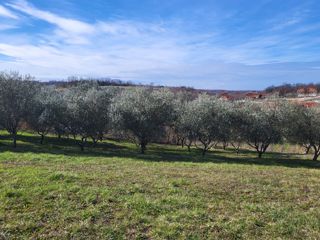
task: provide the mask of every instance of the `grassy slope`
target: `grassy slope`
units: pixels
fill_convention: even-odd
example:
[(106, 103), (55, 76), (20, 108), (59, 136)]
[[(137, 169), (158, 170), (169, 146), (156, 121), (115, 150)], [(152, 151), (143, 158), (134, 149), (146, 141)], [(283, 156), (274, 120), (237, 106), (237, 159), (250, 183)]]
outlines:
[[(229, 151), (216, 151), (203, 158), (197, 152), (189, 153), (179, 147), (152, 145), (145, 156), (138, 154), (134, 145), (112, 142), (101, 144), (95, 149), (90, 148), (83, 153), (69, 141), (58, 142), (55, 138), (48, 140), (45, 146), (38, 146), (35, 137), (25, 135), (20, 138), (19, 147), (15, 151), (7, 146), (0, 145), (0, 237), (11, 239), (39, 238), (44, 239), (120, 239), (124, 238), (181, 239), (258, 239), (270, 239), (278, 237), (290, 239), (317, 239), (320, 235), (320, 164), (305, 160), (287, 159), (282, 155), (268, 154), (265, 159), (257, 160), (252, 152), (244, 152), (238, 156)], [(7, 137), (2, 137), (2, 143), (8, 144)]]

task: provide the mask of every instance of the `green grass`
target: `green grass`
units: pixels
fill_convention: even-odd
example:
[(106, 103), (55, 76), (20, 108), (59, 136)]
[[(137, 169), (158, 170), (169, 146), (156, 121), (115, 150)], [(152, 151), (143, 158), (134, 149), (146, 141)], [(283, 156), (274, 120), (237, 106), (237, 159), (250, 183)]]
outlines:
[(276, 239), (320, 239), (320, 163), (304, 160), (305, 156), (273, 153), (267, 153), (264, 159), (257, 159), (254, 152), (244, 151), (237, 155), (230, 150), (214, 150), (203, 158), (195, 149), (190, 153), (179, 147), (152, 144), (144, 156), (137, 153), (137, 149), (133, 144), (107, 141), (94, 148), (89, 146), (83, 154), (72, 140), (59, 140), (52, 137), (46, 140), (45, 146), (38, 145), (38, 137), (28, 134), (19, 137), (17, 150), (11, 148), (8, 136), (1, 136), (0, 157), (0, 239)]

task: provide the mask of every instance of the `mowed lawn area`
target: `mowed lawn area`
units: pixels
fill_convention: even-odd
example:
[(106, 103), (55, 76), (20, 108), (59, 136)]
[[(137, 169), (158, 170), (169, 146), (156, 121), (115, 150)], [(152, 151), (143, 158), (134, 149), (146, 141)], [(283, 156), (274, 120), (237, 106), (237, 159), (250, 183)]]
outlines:
[(141, 155), (134, 144), (111, 141), (100, 143), (94, 149), (91, 145), (82, 153), (72, 140), (59, 140), (53, 137), (47, 139), (42, 147), (37, 136), (24, 134), (19, 136), (18, 148), (14, 150), (10, 145), (8, 137), (2, 135), (0, 149), (0, 239), (276, 239), (320, 239), (320, 163), (306, 160), (304, 156), (269, 153), (262, 159), (257, 159), (255, 152), (245, 151), (237, 155), (230, 149), (224, 150), (216, 149), (203, 158), (195, 149), (190, 153), (180, 147), (154, 144), (150, 145), (145, 155)]

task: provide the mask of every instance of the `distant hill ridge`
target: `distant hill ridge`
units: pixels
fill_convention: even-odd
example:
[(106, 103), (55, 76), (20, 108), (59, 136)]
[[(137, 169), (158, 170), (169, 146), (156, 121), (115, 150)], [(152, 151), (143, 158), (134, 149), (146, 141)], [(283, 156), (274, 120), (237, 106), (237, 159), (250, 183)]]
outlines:
[(119, 79), (105, 78), (84, 78), (70, 77), (66, 80), (59, 80), (41, 81), (42, 84), (46, 85), (50, 85), (58, 87), (65, 88), (73, 87), (88, 81), (95, 81), (101, 86), (107, 86), (130, 87), (142, 87), (165, 88), (170, 88), (173, 92), (182, 91), (187, 91), (199, 94), (202, 93), (206, 93), (212, 95), (216, 95), (221, 96), (219, 95), (227, 94), (231, 96), (244, 95), (248, 93), (261, 93), (265, 91), (240, 90), (234, 90), (212, 89), (197, 89), (192, 87), (182, 86), (170, 86), (158, 85), (148, 84), (134, 83), (131, 81), (124, 81)]

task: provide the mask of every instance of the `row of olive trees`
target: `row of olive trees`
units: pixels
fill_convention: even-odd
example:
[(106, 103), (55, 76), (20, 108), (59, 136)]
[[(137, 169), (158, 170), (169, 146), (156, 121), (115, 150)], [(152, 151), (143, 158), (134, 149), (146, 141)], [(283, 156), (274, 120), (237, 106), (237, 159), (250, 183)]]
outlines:
[(203, 155), (218, 143), (229, 144), (234, 147), (237, 152), (242, 144), (247, 144), (257, 151), (259, 158), (263, 155), (271, 144), (287, 141), (300, 144), (309, 149), (313, 148), (315, 161), (320, 154), (320, 112), (318, 108), (308, 108), (283, 102), (268, 102), (260, 103), (247, 101), (239, 102), (228, 102), (204, 94), (197, 97), (187, 92), (179, 92), (175, 94), (167, 89), (156, 90), (151, 88), (106, 88), (100, 87), (94, 82), (89, 82), (67, 89), (59, 89), (42, 85), (35, 81), (29, 76), (22, 76), (17, 73), (0, 73), (0, 125), (10, 133), (15, 147), (17, 133), (23, 122), (27, 123), (29, 127), (39, 134), (42, 144), (47, 133), (54, 133), (60, 136), (73, 136), (83, 151), (89, 138), (96, 144), (107, 133), (125, 133), (125, 137), (129, 140), (134, 140), (140, 147), (140, 152), (144, 153), (149, 143), (164, 137), (169, 129), (173, 130), (183, 146), (186, 145), (190, 151), (191, 146), (201, 149)]
[(257, 153), (259, 158), (265, 153), (270, 145), (284, 142), (285, 141), (295, 144), (299, 144), (305, 147), (308, 153), (310, 149), (313, 149), (313, 160), (317, 160), (320, 154), (320, 108), (316, 107), (311, 108), (307, 108), (301, 105), (290, 103), (283, 100), (281, 101), (276, 100), (267, 102), (242, 101), (232, 102), (222, 100), (206, 95), (201, 95), (193, 101), (181, 101), (177, 104), (178, 108), (176, 121), (174, 125), (177, 133), (182, 139), (182, 145), (187, 145), (189, 150), (192, 144), (201, 149), (203, 156), (210, 149), (220, 143), (222, 143), (224, 147), (229, 144), (234, 147), (237, 154), (242, 144), (246, 144), (254, 149)]
[(185, 140), (188, 141), (188, 147), (192, 142), (196, 147), (201, 149), (203, 156), (210, 149), (215, 146), (220, 142), (225, 146), (229, 143), (238, 153), (241, 144), (246, 143), (257, 151), (259, 158), (266, 151), (270, 144), (280, 142), (282, 138), (282, 121), (283, 109), (280, 105), (266, 106), (252, 102), (238, 102), (234, 103), (216, 99), (206, 95), (201, 95), (196, 99), (181, 105), (176, 124), (178, 134), (183, 135)]
[(29, 126), (41, 136), (41, 145), (43, 142), (44, 138), (48, 133), (53, 132), (57, 134), (60, 139), (62, 135), (72, 136), (75, 139), (80, 138), (80, 141), (77, 141), (81, 149), (83, 151), (89, 137), (95, 145), (98, 140), (102, 140), (103, 136), (111, 126), (110, 111), (111, 100), (115, 97), (116, 92), (111, 89), (101, 89), (97, 84), (93, 83), (83, 84), (77, 87), (58, 91), (54, 89), (46, 87), (42, 87), (36, 95), (33, 105), (30, 112), (25, 118)]
[(281, 102), (277, 100), (266, 102), (243, 101), (233, 102), (229, 102), (205, 95), (200, 95), (196, 100), (184, 102), (180, 100), (175, 126), (177, 134), (183, 139), (182, 145), (187, 145), (189, 149), (192, 144), (201, 149), (203, 156), (210, 149), (220, 143), (224, 146), (228, 144), (234, 147), (237, 154), (242, 144), (246, 144), (254, 149), (257, 153), (259, 158), (265, 153), (270, 145), (284, 142), (285, 141), (304, 146), (308, 153), (311, 148), (314, 154), (313, 160), (317, 160), (320, 154), (320, 108), (307, 108), (303, 106), (287, 102), (283, 100)]

